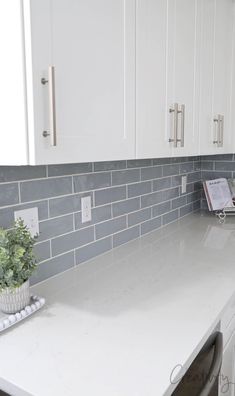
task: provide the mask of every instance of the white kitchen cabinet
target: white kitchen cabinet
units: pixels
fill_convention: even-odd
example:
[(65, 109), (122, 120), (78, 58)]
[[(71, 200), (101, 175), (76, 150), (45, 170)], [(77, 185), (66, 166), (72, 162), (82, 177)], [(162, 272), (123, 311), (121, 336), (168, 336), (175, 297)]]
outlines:
[(200, 15), (198, 11), (198, 1), (178, 0), (159, 1), (149, 0), (137, 0), (137, 66), (136, 110), (137, 128), (136, 132), (137, 146), (137, 157), (156, 157), (190, 155), (197, 155), (199, 148), (198, 114), (199, 108), (199, 45)]
[[(31, 164), (62, 163), (135, 158), (135, 0), (81, 0), (24, 0), (22, 10), (20, 0), (13, 2), (4, 2), (1, 8), (1, 46), (4, 50), (6, 64), (0, 66), (2, 78), (6, 77), (1, 94), (1, 108), (3, 112), (0, 157), (1, 164)], [(45, 83), (40, 82), (43, 77)]]
[(230, 153), (232, 150), (231, 146), (233, 134), (232, 129), (232, 118), (233, 114), (231, 105), (232, 89), (232, 64), (233, 46), (234, 4), (234, 0), (208, 0), (202, 2), (202, 16), (203, 18), (201, 40), (201, 62), (200, 105), (200, 154), (211, 154)]
[(168, 52), (167, 45), (167, 35), (168, 5), (166, 0), (137, 0), (136, 7), (136, 91), (136, 152), (137, 158), (160, 157), (169, 157), (171, 154), (171, 147), (166, 127), (166, 122), (168, 117), (167, 102), (167, 56)]
[(168, 135), (173, 142), (171, 143), (173, 156), (190, 155), (197, 155), (199, 148), (199, 131), (198, 127), (199, 105), (199, 34), (201, 26), (200, 9), (198, 0), (168, 0), (168, 48), (168, 58), (167, 67), (168, 71), (167, 94), (167, 109), (173, 110), (169, 115), (167, 119), (168, 121), (167, 125)]

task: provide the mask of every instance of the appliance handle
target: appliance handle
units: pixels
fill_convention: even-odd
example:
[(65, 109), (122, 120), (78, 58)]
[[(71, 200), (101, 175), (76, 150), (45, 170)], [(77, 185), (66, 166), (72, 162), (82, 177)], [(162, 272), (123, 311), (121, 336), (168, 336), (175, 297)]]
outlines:
[(213, 360), (211, 366), (206, 383), (204, 386), (203, 390), (200, 392), (198, 396), (209, 396), (210, 393), (215, 383), (218, 380), (218, 376), (221, 368), (222, 363), (223, 349), (223, 336), (221, 332), (217, 332), (216, 335), (215, 344), (215, 348)]

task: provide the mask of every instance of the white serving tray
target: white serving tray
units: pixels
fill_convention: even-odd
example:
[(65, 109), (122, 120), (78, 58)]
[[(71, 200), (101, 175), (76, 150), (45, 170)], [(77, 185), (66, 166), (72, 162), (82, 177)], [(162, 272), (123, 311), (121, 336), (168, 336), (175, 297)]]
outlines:
[(33, 314), (43, 307), (45, 303), (45, 299), (41, 297), (35, 296), (31, 296), (31, 300), (29, 305), (27, 306), (22, 310), (21, 311), (14, 314), (6, 315), (7, 316), (1, 318), (0, 321), (0, 333), (19, 323)]

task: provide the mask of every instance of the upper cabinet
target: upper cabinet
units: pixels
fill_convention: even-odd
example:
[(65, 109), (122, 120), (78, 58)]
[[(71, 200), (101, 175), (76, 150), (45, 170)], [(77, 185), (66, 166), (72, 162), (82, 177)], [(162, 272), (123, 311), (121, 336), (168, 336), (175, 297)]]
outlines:
[(137, 0), (136, 5), (136, 152), (137, 158), (162, 157), (169, 157), (171, 154), (171, 148), (167, 128), (167, 120), (168, 116), (167, 105), (167, 86), (168, 72), (167, 68), (168, 62), (167, 30), (168, 26), (168, 5), (166, 0)]
[[(24, 149), (16, 159), (14, 152), (8, 152), (8, 159), (1, 155), (1, 163), (28, 163), (32, 164), (98, 161), (127, 158), (135, 158), (135, 0), (88, 0), (84, 1), (72, 0), (23, 0), (23, 10), (20, 10), (21, 1), (11, 2), (5, 1), (1, 15), (4, 24), (1, 28), (1, 42), (8, 46), (6, 53), (10, 52), (10, 59), (6, 57), (5, 62), (11, 69), (11, 75), (7, 71), (1, 75), (18, 76), (19, 81), (10, 83), (11, 96), (13, 100), (12, 106), (8, 106), (11, 99), (1, 108), (13, 111), (11, 115), (5, 114), (2, 125), (1, 146), (7, 147), (4, 142), (17, 134), (19, 140), (24, 140), (14, 151)], [(14, 97), (19, 84), (18, 97)], [(18, 24), (12, 28), (14, 22), (13, 16)], [(24, 24), (20, 25), (21, 13)], [(13, 39), (8, 42), (8, 34)], [(17, 56), (17, 62), (11, 63)], [(12, 37), (12, 30), (16, 31)]]
[(201, 42), (201, 62), (200, 73), (201, 77), (200, 90), (200, 150), (201, 154), (229, 153), (234, 150), (231, 145), (233, 136), (232, 123), (233, 118), (232, 101), (232, 89), (233, 75), (232, 71), (233, 63), (233, 48), (234, 34), (233, 30), (234, 22), (234, 0), (208, 0), (202, 2), (202, 19)]
[(137, 157), (177, 156), (198, 154), (199, 144), (198, 114), (199, 110), (199, 47), (200, 15), (198, 11), (198, 5), (196, 0), (162, 0), (158, 1), (150, 0), (137, 0), (137, 34), (136, 95), (136, 117)]
[(234, 0), (27, 0), (5, 1), (1, 4), (0, 27), (0, 41), (2, 60), (0, 65), (1, 77), (0, 103), (1, 107), (1, 130), (0, 165), (44, 164), (101, 161), (124, 159), (196, 155), (232, 152), (234, 118), (232, 109), (235, 101), (234, 56)]
[(197, 155), (199, 148), (199, 131), (198, 127), (199, 95), (199, 48), (200, 16), (198, 4), (198, 0), (168, 0), (168, 34), (167, 38), (168, 46), (168, 82), (167, 109), (169, 113), (168, 122), (168, 135), (170, 138), (173, 156), (192, 155)]

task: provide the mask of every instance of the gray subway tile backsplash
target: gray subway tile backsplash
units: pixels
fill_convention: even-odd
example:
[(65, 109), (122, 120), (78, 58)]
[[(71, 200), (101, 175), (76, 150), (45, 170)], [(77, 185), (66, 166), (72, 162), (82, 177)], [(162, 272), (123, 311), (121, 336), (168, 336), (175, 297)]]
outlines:
[[(235, 158), (233, 154), (215, 156), (166, 158), (154, 159), (128, 160), (93, 163), (40, 166), (32, 167), (0, 167), (0, 226), (6, 228), (12, 227), (14, 219), (14, 211), (32, 207), (38, 207), (40, 236), (35, 247), (35, 253), (39, 262), (37, 271), (32, 278), (32, 283), (38, 282), (88, 260), (113, 248), (154, 230), (194, 211), (206, 206), (205, 201), (201, 198), (202, 180), (219, 177), (235, 177)], [(92, 196), (92, 220), (87, 223), (82, 223), (81, 212), (81, 196)], [(181, 175), (187, 175), (187, 190), (185, 194), (181, 194)]]
[(78, 230), (68, 234), (60, 236), (52, 240), (51, 244), (52, 250), (52, 255), (55, 256), (67, 251), (69, 251), (75, 249), (79, 247), (87, 244), (93, 241), (94, 241), (94, 226), (93, 226), (80, 230)]
[(0, 207), (5, 206), (17, 204), (19, 201), (19, 195), (18, 184), (16, 183), (11, 183), (9, 184), (0, 184)]
[(126, 228), (127, 222), (126, 216), (123, 216), (118, 218), (106, 221), (95, 226), (95, 234), (97, 239), (103, 238), (109, 235), (111, 235), (117, 232)]
[(26, 202), (44, 199), (58, 196), (63, 195), (72, 194), (72, 177), (49, 178), (41, 180), (28, 181), (20, 183), (20, 188), (21, 198), (22, 202)]

